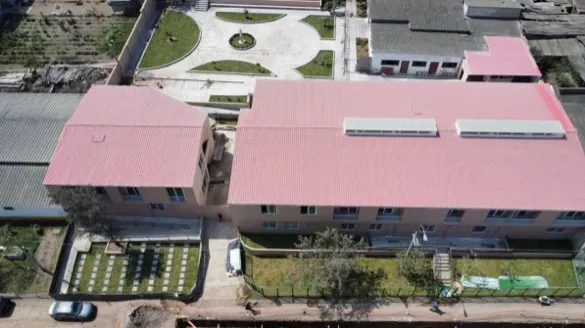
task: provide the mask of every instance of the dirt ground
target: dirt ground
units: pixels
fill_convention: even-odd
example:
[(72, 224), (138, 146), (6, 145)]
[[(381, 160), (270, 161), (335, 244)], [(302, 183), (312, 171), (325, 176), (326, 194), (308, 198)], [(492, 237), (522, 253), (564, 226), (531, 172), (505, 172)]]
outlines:
[[(63, 242), (66, 227), (57, 227), (53, 228), (46, 228), (36, 252), (34, 256), (37, 262), (44, 268), (52, 272), (54, 271), (58, 260), (58, 256)], [(49, 274), (45, 276), (38, 274), (32, 283), (32, 285), (45, 286), (49, 286), (52, 278)]]
[[(225, 205), (227, 201), (233, 156), (235, 148), (235, 127), (227, 125), (217, 125), (216, 130), (216, 144), (223, 144), (225, 148), (221, 161), (217, 162), (213, 161), (209, 166), (209, 170), (211, 182), (208, 192), (207, 204), (212, 205)], [(226, 138), (219, 137), (222, 133)]]
[(84, 0), (80, 6), (76, 1), (66, 1), (44, 0), (36, 0), (32, 5), (28, 12), (29, 15), (49, 15), (56, 10), (70, 10), (73, 15), (84, 15), (89, 10), (94, 10), (98, 13), (108, 16), (114, 14), (114, 12), (108, 4), (106, 0), (96, 0), (92, 1), (88, 0)]

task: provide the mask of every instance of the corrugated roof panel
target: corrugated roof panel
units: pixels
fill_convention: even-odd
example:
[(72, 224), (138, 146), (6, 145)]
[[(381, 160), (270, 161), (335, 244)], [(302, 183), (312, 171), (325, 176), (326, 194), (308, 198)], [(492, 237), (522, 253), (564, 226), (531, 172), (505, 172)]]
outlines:
[(42, 184), (43, 179), (48, 166), (10, 165), (0, 165), (0, 206), (23, 207), (31, 207), (36, 208), (51, 207), (58, 208), (58, 206), (52, 203), (48, 196), (48, 192)]
[(363, 117), (344, 117), (344, 131), (346, 135), (398, 135), (411, 136), (416, 135), (437, 136), (437, 127), (434, 119), (417, 119), (395, 118)]
[(555, 120), (501, 120), (479, 119), (459, 119), (455, 121), (459, 136), (501, 137), (537, 138), (563, 138), (565, 134), (565, 130), (560, 122)]

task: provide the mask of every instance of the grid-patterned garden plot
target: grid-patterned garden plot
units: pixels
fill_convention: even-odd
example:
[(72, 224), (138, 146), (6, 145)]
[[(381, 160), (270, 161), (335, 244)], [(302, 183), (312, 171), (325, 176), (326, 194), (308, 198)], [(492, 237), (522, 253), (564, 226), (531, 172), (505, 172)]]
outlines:
[(115, 294), (142, 294), (166, 292), (172, 293), (176, 292), (188, 293), (196, 282), (197, 278), (199, 255), (199, 245), (180, 243), (138, 243), (134, 242), (128, 244), (126, 254), (120, 255), (110, 255), (104, 253), (106, 245), (102, 243), (93, 243), (88, 253), (78, 253), (72, 278), (73, 283), (70, 289), (70, 293)]

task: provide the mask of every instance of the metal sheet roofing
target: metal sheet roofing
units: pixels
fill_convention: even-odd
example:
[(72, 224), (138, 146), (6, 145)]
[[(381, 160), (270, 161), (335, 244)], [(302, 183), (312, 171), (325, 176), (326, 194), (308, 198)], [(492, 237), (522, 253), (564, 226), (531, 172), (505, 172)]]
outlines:
[(488, 47), (488, 51), (465, 51), (464, 71), (471, 75), (489, 75), (522, 76), (541, 77), (541, 74), (528, 46), (521, 37), (493, 36), (484, 36)]
[[(228, 204), (260, 204), (332, 206), (374, 206), (420, 208), (449, 208), (553, 210), (585, 210), (585, 157), (576, 132), (549, 85), (538, 83), (393, 82), (288, 81), (259, 80), (256, 86), (253, 107), (239, 117), (237, 136), (238, 144), (234, 155)], [(559, 120), (566, 132), (566, 139), (514, 139), (462, 138), (457, 135), (455, 121), (459, 118), (509, 120)], [(436, 121), (440, 137), (430, 138), (344, 136), (341, 123), (344, 117), (383, 117), (431, 119)]]
[(0, 162), (9, 163), (48, 163), (63, 127), (84, 95), (78, 94), (17, 93), (0, 92)]
[(52, 204), (48, 196), (48, 192), (42, 184), (43, 178), (47, 169), (47, 165), (0, 165), (0, 206), (25, 207), (39, 208), (50, 207), (59, 207), (56, 205)]
[(85, 96), (64, 128), (48, 169), (44, 181), (44, 185), (81, 185), (155, 187), (161, 186), (178, 187), (188, 187), (193, 185), (199, 156), (203, 127), (208, 125), (207, 116), (196, 108), (169, 97), (156, 89), (147, 87), (105, 86), (93, 86)]

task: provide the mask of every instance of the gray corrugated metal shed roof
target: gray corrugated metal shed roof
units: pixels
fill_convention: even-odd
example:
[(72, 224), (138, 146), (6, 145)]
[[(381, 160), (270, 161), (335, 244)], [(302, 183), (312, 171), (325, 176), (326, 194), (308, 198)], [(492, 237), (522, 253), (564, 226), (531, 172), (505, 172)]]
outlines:
[(496, 8), (508, 8), (519, 9), (523, 8), (519, 3), (514, 0), (465, 0), (464, 3), (471, 7)]
[(81, 100), (84, 94), (58, 94), (36, 93), (6, 93), (0, 92), (0, 162), (41, 163), (48, 163), (63, 127)]
[(373, 52), (382, 53), (407, 54), (429, 55), (462, 57), (465, 50), (472, 51), (484, 51), (488, 50), (483, 36), (490, 35), (521, 36), (521, 31), (519, 21), (513, 20), (473, 19), (468, 18), (468, 21), (472, 31), (472, 34), (467, 34), (436, 32), (422, 32), (410, 30), (407, 24), (382, 23), (372, 23), (370, 28), (371, 34), (370, 42)]
[(369, 4), (372, 21), (400, 22), (404, 23), (408, 22), (411, 29), (416, 30), (434, 31), (469, 32), (469, 28), (465, 20), (462, 0), (394, 0), (390, 1), (386, 0), (371, 0)]
[(581, 88), (580, 92), (568, 94), (564, 94), (561, 91), (560, 99), (564, 108), (572, 122), (574, 126), (578, 132), (582, 147), (583, 147), (585, 151), (585, 89)]
[(0, 206), (27, 207), (34, 207), (38, 208), (49, 207), (58, 207), (51, 203), (46, 189), (42, 184), (43, 179), (48, 166), (18, 165), (0, 165)]

